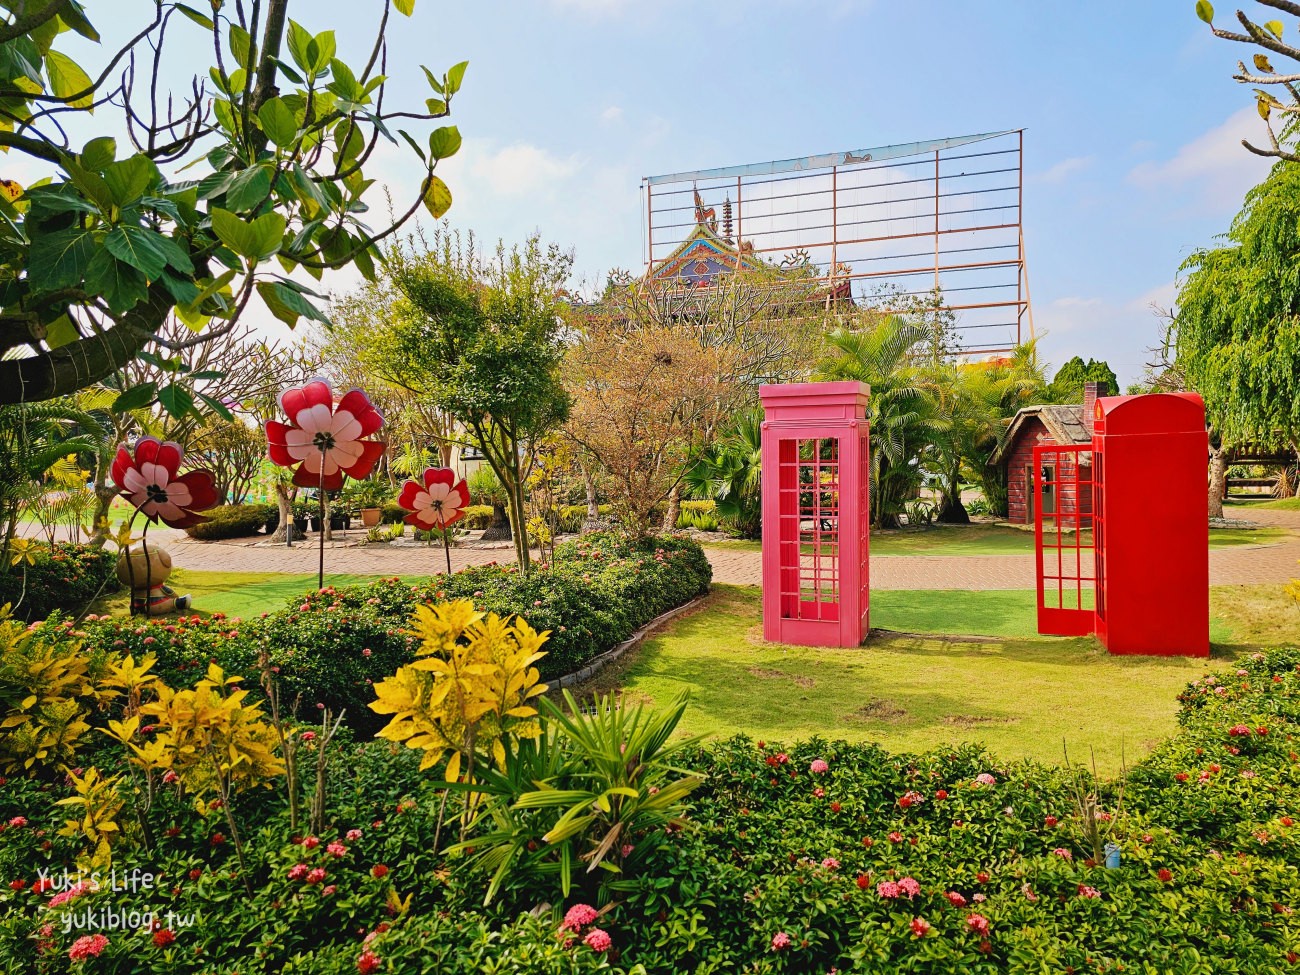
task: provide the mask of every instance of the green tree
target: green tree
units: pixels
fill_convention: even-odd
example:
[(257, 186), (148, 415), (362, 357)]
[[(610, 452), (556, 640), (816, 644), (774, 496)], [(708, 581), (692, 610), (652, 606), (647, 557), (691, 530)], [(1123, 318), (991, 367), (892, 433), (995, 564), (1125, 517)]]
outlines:
[(1089, 359), (1085, 362), (1080, 356), (1075, 356), (1063, 364), (1057, 371), (1047, 389), (1047, 394), (1052, 402), (1062, 404), (1073, 404), (1083, 402), (1083, 384), (1090, 382), (1105, 382), (1110, 395), (1116, 395), (1119, 390), (1118, 378), (1106, 361)]
[(1182, 281), (1168, 341), (1185, 384), (1203, 396), (1210, 424), (1211, 462), (1208, 508), (1211, 517), (1221, 516), (1227, 449), (1233, 442), (1252, 441), (1290, 445), (1300, 456), (1300, 264), (1300, 165), (1281, 160), (1264, 181), (1249, 192), (1226, 237), (1228, 245), (1195, 251), (1181, 266), (1187, 277)]
[(941, 433), (934, 400), (926, 386), (921, 368), (914, 364), (915, 350), (929, 342), (933, 332), (923, 324), (900, 316), (867, 312), (851, 327), (838, 327), (828, 335), (829, 354), (816, 366), (815, 377), (824, 380), (849, 380), (867, 383), (871, 390), (868, 412), (871, 428), (871, 520), (874, 527), (897, 527), (897, 516), (920, 486), (920, 453)]
[(761, 407), (752, 407), (737, 414), (717, 438), (700, 451), (687, 468), (683, 481), (695, 498), (714, 500), (718, 517), (745, 537), (758, 538), (761, 534), (761, 432), (763, 416)]
[[(375, 38), (364, 63), (355, 68), (339, 58), (334, 31), (311, 32), (288, 17), (289, 0), (236, 0), (211, 4), (211, 16), (174, 1), (143, 4), (152, 18), (120, 49), (89, 73), (65, 53), (70, 35), (100, 41), (82, 3), (72, 0), (2, 5), (0, 32), (0, 149), (30, 157), (50, 177), (25, 188), (5, 181), (0, 211), (0, 403), (43, 400), (74, 392), (109, 376), (153, 345), (174, 353), (232, 331), (255, 294), (280, 321), (324, 320), (313, 291), (286, 274), (298, 270), (318, 279), (325, 270), (353, 264), (371, 277), (379, 243), (424, 205), (437, 217), (450, 207), (450, 193), (433, 169), (461, 145), (458, 130), (447, 125), (429, 133), (426, 147), (398, 126), (443, 117), (466, 72), (464, 62), (439, 75), (425, 70), (434, 95), (415, 109), (396, 110), (385, 96), (386, 35), (392, 10), (410, 16), (415, 0), (383, 0)], [(382, 137), (395, 142), (401, 135), (425, 167), (412, 203), (381, 230), (367, 228), (365, 165)], [(178, 85), (163, 70), (179, 31), (204, 32), (212, 38), (212, 67), (201, 63), (190, 84)], [(192, 411), (195, 402), (182, 385), (149, 383), (125, 391), (117, 406), (122, 409), (158, 401), (174, 416)], [(105, 134), (76, 147), (67, 135), (75, 118), (95, 112), (95, 131), (112, 131), (104, 115), (121, 110), (121, 132), (128, 146)], [(174, 312), (196, 331), (185, 339), (159, 332)], [(162, 166), (188, 170), (182, 182), (164, 176)]]
[(463, 426), (507, 491), (519, 566), (526, 572), (530, 564), (523, 491), (531, 465), (533, 444), (565, 420), (570, 404), (559, 374), (565, 346), (562, 337), (562, 296), (574, 258), (554, 245), (544, 248), (536, 236), (508, 250), (501, 244), (490, 258), (477, 251), (473, 239), (438, 230), (420, 252), (393, 248), (387, 257), (393, 285), (403, 300), (387, 323), (376, 330), (365, 358), (381, 378), (424, 396)]

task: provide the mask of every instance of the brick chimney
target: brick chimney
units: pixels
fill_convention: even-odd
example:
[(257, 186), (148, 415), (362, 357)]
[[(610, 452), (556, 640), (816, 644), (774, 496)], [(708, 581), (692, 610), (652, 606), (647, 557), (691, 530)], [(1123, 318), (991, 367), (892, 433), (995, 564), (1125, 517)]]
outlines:
[(1093, 432), (1094, 420), (1094, 405), (1097, 398), (1109, 395), (1108, 383), (1104, 381), (1098, 382), (1086, 382), (1083, 387), (1083, 424), (1090, 436)]

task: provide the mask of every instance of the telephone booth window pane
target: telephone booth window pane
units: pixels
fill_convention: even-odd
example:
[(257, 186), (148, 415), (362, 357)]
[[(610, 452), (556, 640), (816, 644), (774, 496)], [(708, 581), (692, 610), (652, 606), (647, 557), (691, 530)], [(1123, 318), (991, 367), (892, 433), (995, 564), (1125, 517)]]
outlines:
[(780, 534), (783, 550), (788, 546), (794, 556), (788, 563), (797, 567), (794, 572), (782, 574), (782, 614), (784, 618), (834, 621), (838, 619), (840, 574), (839, 557), (840, 506), (839, 443), (836, 437), (792, 440), (792, 450), (782, 450), (781, 493), (782, 528)]

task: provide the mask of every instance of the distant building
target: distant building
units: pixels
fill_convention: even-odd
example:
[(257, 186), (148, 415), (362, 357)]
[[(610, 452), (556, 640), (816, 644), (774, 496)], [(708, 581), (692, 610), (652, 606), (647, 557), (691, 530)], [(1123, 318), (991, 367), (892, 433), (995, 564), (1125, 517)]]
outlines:
[[(1091, 444), (1093, 435), (1093, 403), (1100, 396), (1110, 395), (1105, 382), (1091, 382), (1084, 385), (1084, 402), (1080, 405), (1038, 405), (1018, 410), (988, 464), (1004, 466), (1007, 474), (1008, 496), (1008, 521), (1017, 524), (1033, 524), (1035, 520), (1033, 447)], [(1092, 500), (1090, 492), (1077, 499), (1054, 487), (1064, 473), (1048, 465), (1042, 473), (1044, 481), (1044, 513), (1078, 514), (1082, 516), (1080, 527), (1087, 527), (1091, 524)], [(1091, 453), (1079, 454), (1079, 464), (1086, 466), (1091, 464)]]

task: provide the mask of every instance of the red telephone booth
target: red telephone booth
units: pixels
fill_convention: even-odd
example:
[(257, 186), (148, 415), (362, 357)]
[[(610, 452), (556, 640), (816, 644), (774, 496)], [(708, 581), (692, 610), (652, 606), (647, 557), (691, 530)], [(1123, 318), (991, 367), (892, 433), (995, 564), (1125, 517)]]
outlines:
[(765, 385), (759, 388), (765, 414), (762, 430), (762, 493), (764, 638), (769, 641), (814, 646), (859, 646), (869, 631), (868, 565), (870, 512), (869, 501), (870, 467), (869, 428), (865, 412), (870, 389), (858, 382)]
[(1095, 632), (1110, 653), (1209, 656), (1208, 529), (1205, 492), (1208, 445), (1203, 400), (1194, 393), (1099, 397), (1094, 404), (1092, 445), (1035, 448), (1035, 473), (1039, 632), (1072, 635)]

